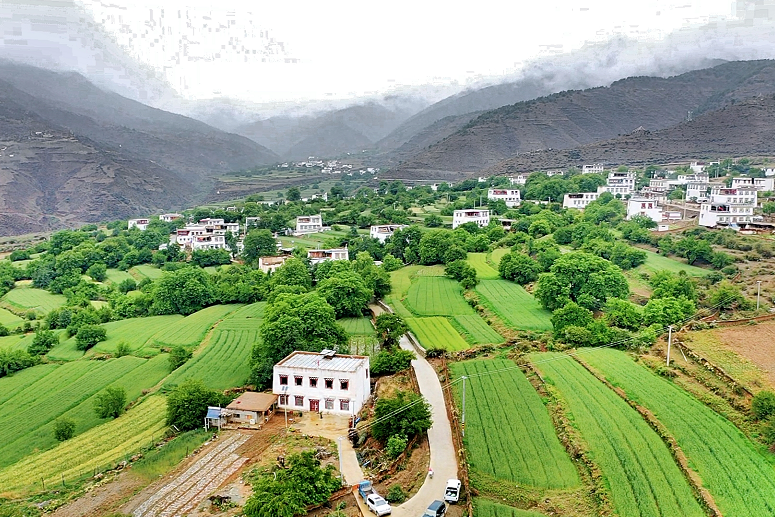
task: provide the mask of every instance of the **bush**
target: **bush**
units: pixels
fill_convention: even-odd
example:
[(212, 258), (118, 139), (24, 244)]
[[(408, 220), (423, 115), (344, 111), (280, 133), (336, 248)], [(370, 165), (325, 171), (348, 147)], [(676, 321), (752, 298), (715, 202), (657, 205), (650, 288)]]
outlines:
[(75, 432), (75, 428), (76, 424), (75, 421), (67, 417), (61, 417), (55, 421), (54, 426), (54, 436), (57, 441), (64, 441), (69, 439), (73, 437)]
[(99, 418), (116, 418), (124, 412), (126, 404), (126, 393), (123, 387), (110, 386), (96, 396), (93, 407), (96, 414)]
[[(371, 434), (377, 440), (384, 443), (392, 436), (400, 434), (409, 438), (426, 431), (432, 424), (430, 406), (422, 396), (411, 392), (399, 391), (392, 397), (381, 397), (376, 401), (374, 413), (374, 421), (371, 428)], [(390, 414), (390, 418), (383, 418)]]
[(117, 346), (114, 355), (117, 358), (122, 357), (130, 354), (131, 350), (130, 345), (125, 341), (120, 341)]
[(399, 504), (403, 502), (407, 499), (407, 495), (399, 484), (393, 484), (389, 489), (386, 496), (386, 500), (390, 503)]
[(59, 343), (59, 337), (52, 331), (41, 330), (37, 332), (32, 342), (28, 347), (28, 353), (31, 355), (43, 355), (50, 351), (55, 345)]
[(167, 396), (167, 425), (175, 425), (179, 431), (195, 429), (201, 426), (206, 415), (208, 406), (225, 405), (230, 401), (221, 394), (208, 388), (200, 380), (188, 379), (178, 386)]
[(371, 375), (388, 375), (408, 369), (411, 365), (411, 361), (416, 359), (416, 355), (410, 350), (397, 349), (395, 350), (384, 350), (377, 354), (371, 364)]
[(446, 348), (438, 347), (429, 347), (425, 349), (425, 358), (436, 358), (443, 357), (447, 352)]
[(398, 458), (405, 450), (407, 446), (408, 441), (406, 437), (402, 435), (396, 434), (389, 438), (386, 446), (385, 451), (389, 458), (394, 459)]
[(76, 348), (79, 350), (87, 350), (95, 345), (99, 342), (106, 340), (106, 332), (104, 328), (97, 325), (84, 325), (78, 329), (76, 336)]
[(170, 370), (173, 371), (181, 366), (186, 362), (193, 356), (192, 352), (188, 350), (181, 346), (176, 346), (170, 350), (169, 361), (170, 366)]
[(754, 416), (758, 420), (766, 420), (775, 414), (775, 393), (766, 390), (758, 393), (754, 396), (751, 405), (751, 410)]
[(126, 294), (126, 293), (137, 289), (137, 284), (135, 280), (131, 278), (127, 278), (122, 281), (118, 284), (118, 290), (122, 293)]

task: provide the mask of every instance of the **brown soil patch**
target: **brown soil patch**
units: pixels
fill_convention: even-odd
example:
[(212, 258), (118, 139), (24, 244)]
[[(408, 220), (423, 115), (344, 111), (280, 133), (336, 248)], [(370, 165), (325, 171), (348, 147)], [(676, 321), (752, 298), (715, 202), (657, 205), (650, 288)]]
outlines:
[(114, 481), (98, 487), (90, 491), (71, 503), (61, 507), (52, 513), (52, 517), (83, 517), (109, 514), (116, 511), (119, 506), (145, 486), (146, 482), (129, 471), (119, 474)]
[(754, 325), (743, 325), (718, 329), (715, 332), (718, 336), (729, 349), (752, 362), (766, 375), (771, 387), (775, 387), (775, 323), (767, 322)]
[(381, 495), (386, 496), (390, 487), (396, 484), (400, 485), (407, 495), (407, 499), (411, 498), (420, 488), (424, 482), (427, 474), (430, 460), (430, 450), (427, 436), (418, 441), (416, 445), (395, 473), (378, 483), (373, 484), (376, 490)]

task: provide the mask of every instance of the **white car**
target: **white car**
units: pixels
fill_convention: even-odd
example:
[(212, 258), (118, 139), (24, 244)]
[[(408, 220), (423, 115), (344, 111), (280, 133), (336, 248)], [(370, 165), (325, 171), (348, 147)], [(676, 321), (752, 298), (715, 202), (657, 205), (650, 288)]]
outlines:
[(457, 479), (449, 479), (446, 486), (444, 500), (449, 503), (457, 503), (459, 499), (461, 486), (461, 482)]
[(377, 494), (371, 494), (366, 498), (366, 502), (368, 509), (378, 516), (382, 516), (392, 514), (392, 509), (385, 499)]

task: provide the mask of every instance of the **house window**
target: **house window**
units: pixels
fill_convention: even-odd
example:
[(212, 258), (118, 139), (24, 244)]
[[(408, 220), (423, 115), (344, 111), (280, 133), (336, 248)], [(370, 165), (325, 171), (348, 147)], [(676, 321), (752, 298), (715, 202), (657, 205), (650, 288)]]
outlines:
[(349, 386), (349, 380), (345, 379), (341, 379), (340, 382), (340, 389), (343, 390), (348, 390)]
[(302, 386), (303, 382), (303, 377), (301, 376), (296, 376), (294, 377), (295, 381), (295, 385), (298, 386)]
[(281, 375), (279, 376), (280, 380), (280, 385), (288, 385), (288, 376), (286, 375)]
[(328, 389), (333, 389), (333, 381), (335, 381), (331, 378), (326, 378), (325, 381), (325, 388)]
[(279, 395), (279, 404), (282, 405), (288, 405), (288, 395)]
[(303, 407), (304, 403), (304, 397), (302, 396), (295, 396), (295, 405), (298, 407)]
[(334, 408), (334, 399), (330, 398), (326, 398), (328, 399), (325, 399), (325, 409), (329, 410), (333, 410)]
[(318, 379), (317, 377), (310, 377), (309, 380), (309, 386), (314, 388), (317, 387)]
[(349, 411), (350, 404), (348, 403), (350, 402), (349, 399), (340, 399), (340, 410), (345, 411)]

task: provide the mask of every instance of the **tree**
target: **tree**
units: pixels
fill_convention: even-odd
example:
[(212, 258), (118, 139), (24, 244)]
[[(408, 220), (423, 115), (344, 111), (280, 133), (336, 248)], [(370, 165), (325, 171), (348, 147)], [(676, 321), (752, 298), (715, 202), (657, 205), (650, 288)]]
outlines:
[(371, 427), (372, 436), (384, 444), (392, 435), (401, 435), (410, 439), (416, 435), (424, 432), (431, 427), (432, 423), (430, 406), (422, 396), (411, 392), (398, 390), (393, 397), (380, 397), (375, 404), (374, 422)]
[(167, 408), (166, 423), (170, 426), (174, 426), (180, 431), (191, 430), (203, 426), (208, 406), (224, 405), (228, 403), (227, 399), (221, 394), (206, 387), (202, 381), (197, 379), (188, 379), (173, 389), (167, 397)]
[(126, 404), (126, 393), (123, 387), (110, 386), (95, 396), (93, 407), (98, 418), (116, 418), (124, 412)]
[(73, 437), (75, 433), (75, 429), (76, 425), (75, 421), (70, 418), (64, 416), (57, 419), (54, 424), (54, 436), (57, 441), (64, 441)]
[(471, 289), (478, 283), (477, 272), (466, 260), (455, 260), (455, 261), (448, 263), (445, 268), (445, 274), (448, 276), (461, 283), (465, 289)]
[(301, 193), (299, 188), (297, 187), (292, 187), (287, 190), (286, 195), (286, 199), (289, 201), (297, 201), (301, 200)]
[(540, 264), (528, 256), (517, 252), (508, 253), (502, 257), (498, 267), (499, 273), (501, 277), (515, 282), (521, 285), (536, 281), (540, 272), (542, 271)]
[(180, 367), (192, 357), (192, 352), (181, 346), (175, 346), (170, 350), (169, 361), (170, 367), (170, 371), (173, 371)]
[(569, 302), (564, 306), (555, 310), (552, 315), (551, 320), (555, 334), (558, 335), (564, 329), (569, 326), (580, 327), (586, 327), (592, 323), (593, 319), (593, 312), (573, 302)]
[[(441, 217), (435, 214), (431, 214), (425, 218), (424, 223), (426, 227), (431, 228), (437, 228), (443, 225), (443, 221)], [(772, 204), (775, 205), (775, 203)]]
[(242, 254), (244, 258), (247, 262), (252, 262), (257, 261), (259, 257), (266, 256), (272, 256), (277, 254), (277, 246), (276, 241), (272, 233), (269, 229), (251, 229), (247, 234), (244, 240), (244, 250)]
[(99, 342), (106, 340), (106, 329), (100, 326), (91, 324), (81, 326), (77, 331), (76, 336), (76, 348), (79, 350), (87, 350), (95, 345)]
[(98, 282), (103, 282), (106, 278), (106, 274), (107, 268), (104, 263), (99, 262), (93, 264), (86, 270), (86, 274), (90, 276), (94, 280)]
[(369, 302), (374, 294), (372, 290), (367, 287), (362, 277), (358, 274), (354, 272), (343, 272), (325, 279), (318, 284), (317, 289), (318, 293), (334, 308), (337, 318), (349, 316), (360, 316), (367, 307)]
[(416, 355), (410, 350), (394, 349), (392, 350), (383, 350), (376, 355), (371, 363), (370, 368), (372, 376), (389, 375), (406, 370), (411, 366), (411, 361), (416, 359)]
[(751, 404), (751, 409), (752, 413), (757, 420), (766, 420), (775, 414), (775, 393), (766, 390), (762, 390), (753, 397)]
[[(205, 267), (231, 264), (231, 255), (229, 251), (225, 249), (211, 249), (207, 250), (196, 250), (191, 253), (191, 263), (203, 268)], [(232, 235), (229, 232), (228, 235)]]
[(766, 202), (762, 204), (762, 209), (763, 213), (769, 215), (773, 213), (775, 213), (775, 202)]
[(382, 267), (386, 272), (390, 272), (395, 271), (403, 267), (403, 263), (398, 259), (389, 253), (383, 257), (383, 261)]
[(30, 355), (37, 356), (44, 355), (59, 342), (59, 336), (52, 331), (39, 330), (36, 334), (32, 342), (29, 346), (27, 351)]
[(742, 293), (739, 287), (726, 280), (720, 283), (709, 293), (708, 300), (709, 306), (721, 310), (744, 309), (748, 309), (753, 306), (745, 297)]
[(176, 314), (189, 315), (213, 304), (216, 300), (211, 277), (203, 269), (192, 267), (185, 267), (176, 271), (164, 273), (162, 277), (155, 282), (152, 292), (153, 301), (151, 312), (157, 315)]
[(615, 298), (607, 300), (604, 311), (608, 325), (634, 331), (640, 328), (642, 324), (643, 317), (638, 306), (628, 301)]
[(309, 271), (304, 262), (299, 259), (294, 257), (286, 260), (284, 264), (274, 272), (270, 279), (270, 283), (273, 288), (280, 285), (291, 286), (299, 286), (308, 291), (312, 286), (312, 279)]
[(651, 298), (644, 308), (643, 315), (645, 325), (649, 325), (656, 324), (663, 327), (680, 323), (692, 316), (696, 309), (695, 304), (690, 300), (683, 297), (678, 298), (666, 297), (659, 299)]
[(398, 344), (400, 339), (408, 330), (407, 325), (399, 315), (385, 312), (376, 317), (375, 325), (377, 334), (380, 341), (381, 350), (393, 350)]

